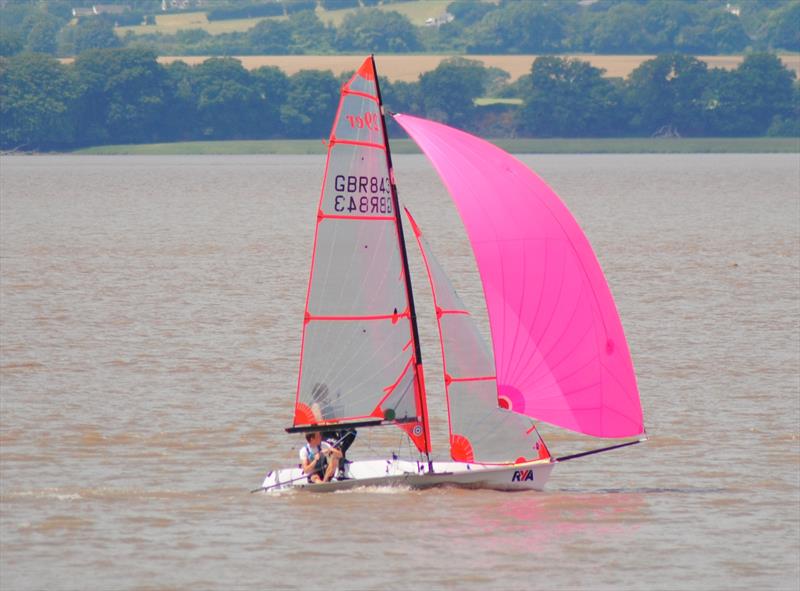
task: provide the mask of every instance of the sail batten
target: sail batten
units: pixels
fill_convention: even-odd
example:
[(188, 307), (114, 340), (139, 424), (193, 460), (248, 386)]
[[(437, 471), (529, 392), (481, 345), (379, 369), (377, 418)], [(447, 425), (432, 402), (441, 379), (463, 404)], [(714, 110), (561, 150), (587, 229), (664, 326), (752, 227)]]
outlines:
[(641, 407), (631, 358), (617, 310), (599, 264), (590, 245), (574, 218), (553, 191), (525, 165), (490, 143), (445, 125), (406, 115), (395, 115), (395, 119), (421, 148), (439, 174), (455, 202), (470, 241), (481, 278), (489, 316), (497, 384), (496, 398), (501, 407), (571, 430), (598, 437), (626, 437), (644, 433)]

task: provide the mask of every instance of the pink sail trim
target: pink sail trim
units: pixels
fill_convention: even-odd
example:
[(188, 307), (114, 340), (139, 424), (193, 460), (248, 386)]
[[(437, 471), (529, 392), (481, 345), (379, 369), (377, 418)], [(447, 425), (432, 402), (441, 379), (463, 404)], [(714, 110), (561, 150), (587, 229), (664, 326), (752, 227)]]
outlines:
[(396, 120), (429, 157), (456, 204), (471, 243), (483, 285), (488, 310), (496, 368), (498, 399), (504, 408), (586, 435), (609, 438), (638, 436), (644, 432), (642, 412), (633, 366), (624, 333), (609, 287), (588, 240), (561, 200), (540, 178), (518, 160), (488, 142), (445, 125), (406, 115), (395, 115)]

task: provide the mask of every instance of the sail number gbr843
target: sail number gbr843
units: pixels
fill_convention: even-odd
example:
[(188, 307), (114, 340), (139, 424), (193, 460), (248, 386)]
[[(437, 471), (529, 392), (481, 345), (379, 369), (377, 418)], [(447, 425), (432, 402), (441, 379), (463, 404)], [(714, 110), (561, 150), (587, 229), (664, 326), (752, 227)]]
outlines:
[(372, 214), (393, 215), (390, 180), (386, 177), (343, 175), (335, 175), (334, 180), (334, 189), (337, 194), (334, 197), (334, 209), (337, 213)]

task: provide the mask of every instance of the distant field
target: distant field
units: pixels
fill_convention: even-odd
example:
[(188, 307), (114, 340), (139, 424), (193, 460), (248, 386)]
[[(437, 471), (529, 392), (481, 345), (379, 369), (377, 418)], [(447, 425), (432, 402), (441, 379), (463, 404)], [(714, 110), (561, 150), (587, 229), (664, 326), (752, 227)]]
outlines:
[[(291, 75), (301, 70), (314, 69), (331, 70), (336, 74), (357, 69), (365, 55), (290, 55), (286, 56), (232, 56), (241, 61), (245, 68), (252, 69), (267, 65), (276, 66)], [(442, 60), (453, 56), (447, 55), (377, 55), (376, 59), (379, 73), (394, 81), (416, 82), (421, 73), (435, 69)], [(578, 58), (606, 70), (606, 77), (626, 77), (643, 62), (654, 58), (654, 55), (593, 55), (578, 54), (560, 57)], [(508, 72), (513, 80), (529, 72), (536, 55), (468, 55), (464, 57), (481, 61), (488, 67), (497, 67)], [(743, 55), (731, 56), (696, 56), (712, 67), (734, 69), (743, 59)], [(210, 56), (161, 56), (157, 59), (162, 63), (181, 61), (191, 64), (199, 64)], [(800, 77), (800, 54), (780, 54), (782, 61)]]
[[(129, 31), (137, 35), (151, 33), (173, 34), (182, 29), (203, 29), (212, 34), (247, 31), (260, 21), (267, 19), (282, 19), (286, 17), (265, 17), (216, 21), (208, 21), (205, 12), (184, 12), (182, 13), (156, 15), (156, 24), (148, 26), (138, 26), (120, 27), (116, 29), (118, 35), (123, 36)], [(453, 0), (426, 0), (422, 2), (409, 2), (375, 7), (382, 10), (395, 11), (407, 17), (414, 25), (423, 25), (428, 18), (436, 17), (445, 13), (447, 5)], [(322, 21), (338, 26), (348, 14), (355, 12), (355, 8), (327, 11), (319, 7), (315, 11)]]
[[(423, 25), (428, 18), (433, 18), (443, 15), (446, 11), (447, 6), (453, 0), (426, 0), (418, 2), (407, 2), (395, 4), (382, 5), (377, 7), (382, 10), (389, 11), (395, 11), (405, 16), (415, 25), (419, 26)], [(317, 13), (322, 20), (338, 26), (346, 15), (354, 11), (356, 9), (348, 9), (329, 11), (324, 11), (317, 7)]]
[(523, 99), (519, 98), (502, 98), (486, 97), (482, 97), (474, 100), (474, 104), (478, 106), (485, 106), (498, 104), (517, 105), (523, 105)]
[(123, 36), (129, 31), (137, 35), (150, 33), (173, 34), (180, 30), (197, 29), (202, 29), (213, 35), (224, 33), (247, 31), (264, 18), (283, 19), (287, 17), (267, 17), (247, 19), (239, 19), (208, 21), (205, 12), (185, 12), (181, 13), (156, 15), (156, 25), (149, 25), (118, 27), (115, 30), (119, 36)]
[[(506, 139), (494, 140), (495, 144), (512, 153), (572, 153), (576, 154), (585, 153), (800, 153), (800, 138), (673, 138), (667, 139), (633, 138), (593, 139)], [(186, 155), (209, 154), (217, 155), (268, 154), (324, 154), (327, 147), (319, 140), (265, 140), (257, 141), (179, 142), (174, 143), (102, 146), (77, 150), (72, 153), (95, 155)], [(419, 153), (416, 145), (407, 138), (391, 141), (392, 151), (396, 153)]]

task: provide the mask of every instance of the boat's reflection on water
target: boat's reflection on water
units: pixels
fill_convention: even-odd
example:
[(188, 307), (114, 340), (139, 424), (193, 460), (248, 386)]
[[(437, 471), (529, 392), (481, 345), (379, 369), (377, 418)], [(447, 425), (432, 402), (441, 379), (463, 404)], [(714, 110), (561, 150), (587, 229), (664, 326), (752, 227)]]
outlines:
[(584, 543), (588, 540), (604, 539), (608, 543), (629, 541), (641, 525), (648, 520), (649, 504), (646, 492), (619, 492), (615, 494), (605, 492), (572, 492), (554, 491), (534, 493), (480, 493), (465, 491), (485, 498), (481, 511), (475, 512), (467, 519), (449, 527), (448, 534), (453, 543), (475, 544), (476, 540), (487, 551), (521, 552), (526, 553), (544, 551), (556, 542), (560, 546)]

